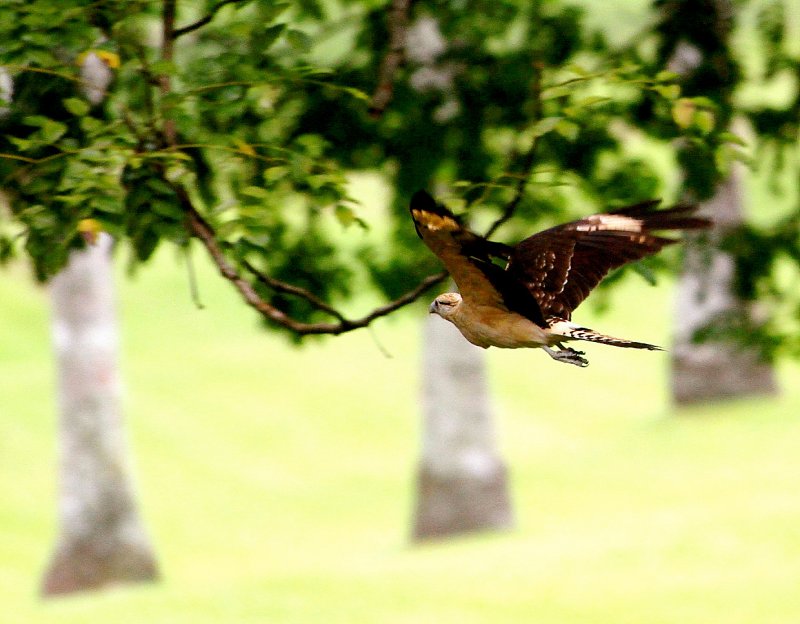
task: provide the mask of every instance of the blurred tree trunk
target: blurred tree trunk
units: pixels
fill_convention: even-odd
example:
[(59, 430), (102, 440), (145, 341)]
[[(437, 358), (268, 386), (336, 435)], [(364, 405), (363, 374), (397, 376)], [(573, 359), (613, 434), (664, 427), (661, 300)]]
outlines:
[(740, 299), (735, 292), (735, 258), (718, 247), (725, 234), (741, 226), (743, 221), (741, 167), (734, 167), (730, 176), (719, 185), (714, 196), (702, 205), (701, 212), (714, 220), (714, 227), (704, 244), (698, 238), (687, 242), (683, 272), (679, 280), (677, 292), (674, 347), (672, 351), (672, 396), (676, 403), (683, 404), (733, 397), (775, 393), (777, 389), (772, 366), (761, 358), (757, 348), (740, 345), (734, 338), (712, 338), (699, 343), (692, 341), (696, 332), (706, 327), (747, 327), (756, 324), (754, 304)]
[[(513, 521), (505, 467), (496, 450), (485, 370), (485, 359), (482, 350), (468, 343), (454, 326), (430, 315), (424, 327), (422, 375), (422, 451), (418, 471), (413, 536), (416, 540), (449, 536), (474, 531), (508, 529)], [(408, 79), (416, 91), (437, 90), (442, 92), (444, 101), (434, 115), (440, 122), (458, 114), (459, 106), (453, 95), (454, 68), (438, 62), (448, 47), (435, 18), (423, 15), (408, 27), (406, 57), (422, 66)]]
[[(413, 539), (439, 538), (473, 531), (506, 529), (512, 525), (511, 503), (508, 495), (506, 470), (496, 451), (483, 352), (467, 342), (452, 324), (430, 316), (424, 326), (422, 374), (422, 450), (418, 470)], [(433, 116), (442, 123), (458, 114), (460, 105), (454, 94), (455, 68), (450, 64), (440, 62), (449, 47), (435, 17), (423, 15), (411, 23), (406, 33), (405, 57), (420, 67), (409, 76), (409, 85), (418, 92), (441, 91), (443, 101)]]
[(424, 333), (422, 385), (423, 436), (422, 451), (418, 474), (417, 497), (413, 533), (415, 539), (441, 537), (473, 531), (508, 529), (513, 522), (505, 467), (496, 450), (486, 379), (484, 353), (464, 339), (455, 327), (439, 318), (431, 316), (425, 324)]
[[(708, 162), (714, 155), (686, 142), (678, 153), (684, 170), (686, 193), (689, 197), (707, 198), (701, 204), (703, 213), (713, 219), (715, 225), (710, 234), (693, 237), (686, 246), (684, 270), (678, 286), (675, 339), (672, 360), (672, 395), (675, 402), (681, 404), (757, 394), (770, 394), (776, 391), (773, 369), (756, 348), (744, 346), (734, 334), (757, 324), (752, 303), (742, 300), (736, 292), (736, 259), (720, 247), (725, 236), (744, 224), (741, 164), (733, 163), (727, 178), (718, 180)], [(661, 56), (667, 60), (666, 68), (681, 77), (684, 95), (689, 96), (703, 95), (717, 104), (713, 120), (718, 127), (728, 128), (734, 125), (732, 95), (742, 76), (731, 49), (731, 35), (737, 14), (735, 5), (729, 0), (655, 0), (654, 5), (661, 10), (662, 20), (658, 28), (662, 36)], [(714, 336), (699, 343), (692, 341), (697, 332), (712, 327)]]
[(68, 265), (52, 280), (53, 330), (57, 360), (60, 456), (59, 519), (60, 533), (53, 558), (44, 576), (42, 592), (47, 596), (96, 588), (115, 583), (151, 580), (157, 577), (156, 564), (150, 543), (137, 512), (129, 472), (120, 401), (120, 383), (117, 356), (117, 321), (115, 312), (109, 236), (101, 234), (96, 244), (72, 253)]

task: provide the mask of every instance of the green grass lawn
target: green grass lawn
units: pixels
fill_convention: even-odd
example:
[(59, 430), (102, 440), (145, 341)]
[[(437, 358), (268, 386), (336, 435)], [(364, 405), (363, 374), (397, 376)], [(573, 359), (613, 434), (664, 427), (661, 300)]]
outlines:
[[(184, 272), (170, 253), (161, 253), (156, 266), (143, 268), (133, 280), (120, 279), (127, 417), (142, 509), (164, 573), (160, 583), (48, 601), (37, 598), (38, 583), (55, 539), (56, 438), (47, 299), (19, 267), (0, 271), (0, 600), (3, 622), (203, 624), (208, 623), (525, 623), (783, 623), (800, 621), (800, 375), (795, 364), (780, 367), (783, 396), (676, 411), (670, 407), (666, 387), (667, 355), (588, 345), (591, 366), (585, 370), (556, 364), (541, 352), (490, 352), (490, 365), (500, 444), (511, 474), (517, 528), (509, 532), (412, 547), (408, 539), (419, 434), (419, 324), (413, 313), (381, 323), (374, 329), (294, 348), (267, 331), (208, 268), (199, 267), (204, 311), (191, 306)], [(668, 283), (653, 289), (632, 278), (613, 293), (613, 311), (595, 321), (590, 306), (576, 318), (618, 335), (667, 344), (671, 297)], [(393, 355), (385, 358), (375, 340)]]

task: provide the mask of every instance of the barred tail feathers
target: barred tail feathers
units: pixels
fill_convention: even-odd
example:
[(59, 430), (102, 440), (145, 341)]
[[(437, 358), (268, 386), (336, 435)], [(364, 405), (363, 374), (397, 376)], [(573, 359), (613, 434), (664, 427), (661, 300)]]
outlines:
[(602, 334), (591, 329), (577, 325), (569, 321), (558, 319), (551, 319), (549, 325), (552, 335), (556, 337), (563, 337), (564, 340), (579, 340), (609, 345), (619, 347), (663, 351), (664, 349), (658, 346), (646, 343), (628, 340)]

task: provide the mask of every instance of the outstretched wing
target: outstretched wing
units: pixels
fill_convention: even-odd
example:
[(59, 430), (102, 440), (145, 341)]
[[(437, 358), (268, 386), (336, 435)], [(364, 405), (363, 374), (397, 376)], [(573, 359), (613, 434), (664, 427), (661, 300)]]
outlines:
[(519, 243), (512, 253), (507, 270), (509, 275), (523, 283), (538, 303), (545, 318), (555, 317), (569, 320), (572, 312), (612, 269), (655, 253), (677, 240), (653, 235), (652, 231), (708, 228), (710, 221), (691, 216), (697, 207), (682, 205), (659, 211), (655, 210), (660, 200), (653, 200), (634, 205), (614, 212), (594, 215), (540, 232)]
[[(505, 270), (506, 261), (512, 256), (513, 248), (503, 244), (490, 241), (464, 228), (456, 216), (446, 208), (440, 205), (425, 191), (417, 191), (411, 199), (410, 209), (417, 233), (429, 248), (439, 257), (454, 280), (464, 301), (474, 305), (489, 306), (517, 312), (543, 327), (546, 326), (539, 305), (529, 289)], [(504, 266), (496, 265), (492, 258), (502, 259)]]

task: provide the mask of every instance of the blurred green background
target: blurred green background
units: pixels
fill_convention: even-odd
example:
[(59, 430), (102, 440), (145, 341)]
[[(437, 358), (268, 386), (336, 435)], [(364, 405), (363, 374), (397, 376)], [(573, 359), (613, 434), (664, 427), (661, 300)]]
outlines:
[[(673, 410), (664, 385), (668, 355), (589, 346), (590, 368), (555, 366), (539, 351), (488, 352), (501, 449), (510, 469), (517, 525), (511, 532), (412, 546), (409, 541), (419, 416), (420, 310), (381, 322), (375, 329), (295, 348), (260, 329), (254, 317), (204, 263), (198, 269), (204, 311), (192, 306), (181, 260), (166, 251), (131, 279), (119, 274), (126, 415), (142, 509), (162, 567), (161, 582), (42, 602), (37, 596), (38, 583), (55, 539), (56, 444), (53, 365), (49, 336), (47, 296), (18, 265), (0, 273), (0, 393), (3, 417), (0, 421), (0, 602), (8, 622), (437, 622), (735, 622), (784, 623), (800, 618), (800, 453), (798, 366), (780, 366), (781, 398)], [(666, 281), (653, 289), (637, 278), (628, 280), (612, 293), (613, 311), (598, 320), (604, 330), (667, 344), (672, 289)], [(594, 310), (589, 305), (578, 318), (591, 323)], [(638, 315), (644, 301), (650, 315)]]

